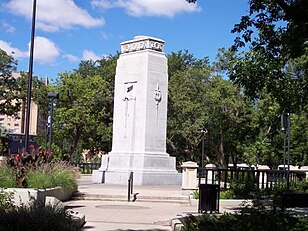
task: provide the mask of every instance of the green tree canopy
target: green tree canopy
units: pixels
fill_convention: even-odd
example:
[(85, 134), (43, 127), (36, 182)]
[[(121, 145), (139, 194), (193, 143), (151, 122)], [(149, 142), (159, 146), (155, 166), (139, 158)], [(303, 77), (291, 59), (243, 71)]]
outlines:
[(110, 56), (109, 58), (94, 62), (92, 61), (84, 61), (80, 63), (79, 68), (71, 72), (61, 73), (59, 78), (55, 85), (54, 90), (59, 93), (59, 99), (56, 104), (55, 121), (55, 137), (58, 148), (70, 145), (66, 150), (67, 158), (71, 158), (74, 153), (77, 153), (78, 149), (96, 151), (110, 151), (111, 145), (112, 123), (114, 81), (116, 61), (116, 57)]
[[(253, 99), (261, 98), (263, 93), (270, 94), (279, 104), (282, 110), (293, 112), (300, 111), (308, 100), (308, 78), (307, 74), (308, 66), (308, 2), (305, 0), (249, 0), (249, 13), (243, 16), (238, 24), (234, 25), (232, 32), (238, 34), (232, 46), (232, 50), (236, 51), (247, 45), (249, 51), (237, 54), (235, 58), (230, 60), (233, 64), (229, 70), (230, 77), (234, 82), (244, 87), (245, 94)], [(189, 2), (197, 2), (194, 0), (186, 0)]]
[(0, 49), (0, 114), (3, 114), (17, 116), (18, 113), (20, 108), (21, 102), (19, 101), (20, 99), (20, 87), (17, 82), (17, 79), (12, 76), (12, 72), (16, 71), (17, 62), (12, 56), (8, 55), (5, 51)]
[(249, 125), (253, 108), (241, 93), (239, 88), (215, 73), (214, 69), (210, 65), (207, 59), (198, 60), (187, 52), (172, 53), (168, 58), (169, 66), (169, 88), (168, 121), (168, 151), (179, 157), (183, 160), (198, 160), (200, 155), (201, 129), (204, 125), (207, 130), (206, 138), (207, 144), (206, 158), (208, 162), (214, 162), (222, 166), (226, 167), (230, 157), (235, 160), (239, 159), (240, 149), (238, 148), (239, 140), (248, 142), (251, 136), (247, 138), (250, 127)]

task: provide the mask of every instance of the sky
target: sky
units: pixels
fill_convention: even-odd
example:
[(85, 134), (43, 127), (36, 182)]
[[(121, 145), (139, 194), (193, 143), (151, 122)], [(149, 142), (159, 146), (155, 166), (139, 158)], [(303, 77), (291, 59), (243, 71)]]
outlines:
[[(143, 35), (159, 38), (165, 41), (164, 53), (168, 54), (182, 50), (187, 50), (197, 58), (209, 57), (210, 61), (214, 61), (219, 48), (231, 46), (236, 35), (231, 33), (233, 26), (240, 21), (241, 16), (246, 15), (249, 9), (248, 0), (198, 0), (198, 4), (190, 4), (183, 0), (37, 0), (37, 8), (34, 55), (33, 75), (39, 76), (43, 78), (47, 76), (52, 81), (56, 80), (59, 73), (76, 69), (81, 60), (95, 60), (114, 55), (120, 50), (120, 43), (132, 39), (136, 36)], [(18, 62), (18, 71), (29, 71), (29, 48), (31, 36), (32, 5), (34, 0), (0, 0), (0, 48), (11, 54)]]

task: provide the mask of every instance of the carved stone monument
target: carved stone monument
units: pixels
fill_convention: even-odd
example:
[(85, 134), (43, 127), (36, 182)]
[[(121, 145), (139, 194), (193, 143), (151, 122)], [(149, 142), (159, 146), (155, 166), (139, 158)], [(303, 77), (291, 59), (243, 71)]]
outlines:
[(168, 85), (168, 74), (167, 59), (163, 51), (164, 41), (159, 39), (145, 36), (137, 36), (132, 40), (121, 43), (121, 54), (117, 62), (115, 81), (114, 110), (112, 150), (108, 155), (103, 158), (101, 168), (94, 173), (93, 182), (99, 183), (120, 184), (127, 184), (130, 173), (133, 172), (135, 185), (181, 185), (181, 175), (175, 170), (176, 162), (175, 157), (170, 157), (166, 152), (167, 101)]

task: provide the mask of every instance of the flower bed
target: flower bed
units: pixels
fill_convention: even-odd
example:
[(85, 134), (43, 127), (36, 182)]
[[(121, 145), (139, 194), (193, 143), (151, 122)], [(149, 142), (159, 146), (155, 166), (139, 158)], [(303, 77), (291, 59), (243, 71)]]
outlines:
[(14, 157), (10, 157), (5, 165), (0, 165), (0, 191), (10, 192), (14, 194), (13, 198), (16, 204), (28, 204), (29, 200), (34, 199), (44, 203), (46, 196), (52, 196), (62, 201), (68, 200), (72, 194), (77, 190), (77, 179), (79, 175), (78, 169), (66, 162), (51, 162), (52, 157), (45, 152), (39, 149), (38, 151), (32, 149), (31, 154), (25, 153), (20, 154)]

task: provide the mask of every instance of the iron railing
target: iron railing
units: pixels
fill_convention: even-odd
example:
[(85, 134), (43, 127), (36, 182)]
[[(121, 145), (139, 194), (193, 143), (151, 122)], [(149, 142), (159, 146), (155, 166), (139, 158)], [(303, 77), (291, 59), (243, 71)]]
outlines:
[(266, 170), (244, 169), (237, 169), (233, 168), (225, 169), (219, 169), (221, 168), (213, 169), (199, 168), (198, 175), (199, 183), (212, 184), (218, 184), (221, 188), (225, 189), (230, 188), (230, 184), (233, 182), (243, 182), (248, 181), (252, 182), (260, 189), (271, 189), (278, 186), (285, 185), (288, 181), (288, 173), (289, 175), (289, 183), (301, 181), (306, 178), (306, 174), (308, 174), (308, 172), (297, 170), (292, 170), (288, 172), (287, 170)]
[(131, 195), (133, 195), (133, 172), (130, 172), (130, 175), (128, 181), (128, 201), (129, 203), (131, 199)]
[(70, 164), (79, 168), (81, 174), (92, 174), (93, 170), (96, 170), (100, 168), (101, 164), (99, 163), (86, 163), (80, 162), (78, 163), (74, 162)]

